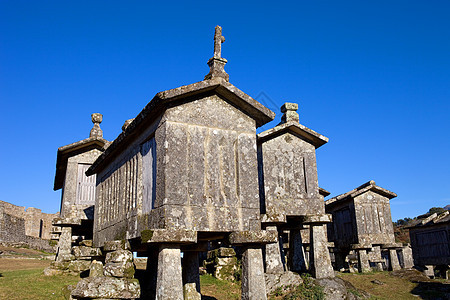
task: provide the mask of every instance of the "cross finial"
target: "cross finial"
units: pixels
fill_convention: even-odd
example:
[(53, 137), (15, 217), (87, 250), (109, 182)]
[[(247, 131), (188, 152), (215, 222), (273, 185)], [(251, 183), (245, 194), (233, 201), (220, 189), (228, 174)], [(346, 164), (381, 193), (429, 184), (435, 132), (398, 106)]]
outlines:
[(218, 25), (215, 27), (214, 44), (214, 58), (221, 58), (221, 45), (224, 41), (225, 43), (225, 38), (226, 37), (222, 36), (222, 27)]
[(221, 44), (226, 40), (222, 35), (222, 27), (217, 25), (215, 28), (214, 41), (214, 56), (207, 62), (210, 67), (210, 72), (205, 76), (205, 80), (216, 78), (221, 78), (227, 81), (229, 80), (229, 75), (225, 72), (224, 67), (227, 62), (227, 60), (221, 57)]
[(93, 113), (91, 116), (92, 121), (94, 124), (94, 125), (90, 132), (90, 137), (103, 137), (103, 133), (100, 127), (100, 123), (102, 122), (103, 115), (99, 113)]

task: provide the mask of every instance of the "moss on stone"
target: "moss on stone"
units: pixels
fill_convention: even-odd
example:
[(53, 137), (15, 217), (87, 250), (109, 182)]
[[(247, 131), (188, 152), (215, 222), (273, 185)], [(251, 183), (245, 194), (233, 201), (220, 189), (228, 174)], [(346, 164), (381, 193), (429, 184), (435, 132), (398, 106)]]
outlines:
[(144, 230), (142, 231), (141, 232), (141, 239), (143, 243), (147, 243), (147, 242), (151, 241), (152, 237), (153, 237), (154, 231), (152, 230)]

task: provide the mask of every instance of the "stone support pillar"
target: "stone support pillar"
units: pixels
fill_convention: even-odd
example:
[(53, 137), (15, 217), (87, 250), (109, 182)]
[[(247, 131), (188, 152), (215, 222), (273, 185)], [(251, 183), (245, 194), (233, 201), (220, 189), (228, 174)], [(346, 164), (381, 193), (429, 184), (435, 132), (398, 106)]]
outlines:
[(184, 298), (186, 300), (201, 300), (200, 288), (199, 265), (198, 252), (194, 251), (187, 251), (183, 253), (182, 266), (183, 282)]
[[(284, 268), (281, 255), (282, 251), (281, 246), (282, 248), (282, 242), (279, 236), (279, 239), (277, 243), (265, 244), (265, 272), (271, 274), (280, 274), (284, 272)], [(278, 236), (277, 226), (267, 226), (266, 229), (268, 231), (275, 231)]]
[(410, 269), (408, 268), (413, 268), (414, 264), (411, 247), (408, 245), (409, 246), (405, 246), (402, 248), (403, 266), (401, 267), (405, 268)]
[(373, 252), (374, 252), (372, 256), (375, 258), (373, 262), (376, 266), (376, 270), (379, 271), (383, 271), (383, 265), (382, 261), (383, 261), (381, 254), (381, 250), (380, 246), (374, 246), (373, 248)]
[(183, 300), (183, 286), (181, 264), (181, 253), (179, 245), (171, 244), (161, 244), (159, 247), (157, 269), (156, 298), (154, 299), (161, 300), (169, 299), (178, 300)]
[(295, 272), (305, 272), (308, 270), (308, 266), (305, 254), (302, 240), (301, 233), (299, 229), (291, 229), (289, 235), (289, 270)]
[(313, 276), (318, 279), (323, 278), (327, 278), (334, 277), (334, 272), (331, 263), (328, 247), (328, 243), (326, 235), (326, 225), (319, 223), (311, 223), (310, 226), (310, 270)]
[(434, 266), (432, 265), (425, 265), (425, 267), (424, 274), (429, 277), (432, 278), (434, 278), (435, 277), (434, 272)]
[(398, 258), (396, 249), (392, 248), (390, 249), (389, 250), (389, 269), (392, 271), (399, 270), (401, 269)]
[(72, 228), (70, 227), (62, 227), (61, 230), (61, 234), (59, 238), (58, 247), (58, 252), (56, 257), (56, 261), (66, 261), (71, 260), (72, 237)]
[(267, 298), (266, 291), (266, 287), (263, 262), (262, 251), (260, 247), (246, 247), (243, 253), (242, 260), (242, 300), (266, 300)]
[(367, 250), (365, 249), (357, 249), (358, 263), (358, 271), (362, 273), (369, 272), (371, 271), (371, 269), (368, 257)]

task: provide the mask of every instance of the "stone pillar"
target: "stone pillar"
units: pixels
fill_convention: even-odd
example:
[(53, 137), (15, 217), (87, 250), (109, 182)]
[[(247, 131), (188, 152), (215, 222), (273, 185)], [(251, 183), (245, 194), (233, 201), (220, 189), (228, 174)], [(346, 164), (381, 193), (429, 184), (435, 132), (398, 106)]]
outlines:
[(374, 252), (372, 256), (375, 258), (373, 261), (374, 262), (376, 266), (376, 270), (379, 271), (383, 271), (383, 265), (382, 261), (383, 261), (381, 254), (381, 250), (380, 246), (374, 246), (373, 248), (373, 252)]
[(327, 278), (334, 277), (334, 272), (331, 263), (331, 261), (328, 249), (328, 243), (326, 235), (326, 225), (322, 224), (312, 223), (310, 226), (310, 269), (313, 276), (318, 279), (323, 278)]
[(389, 248), (389, 265), (390, 263), (389, 269), (392, 271), (399, 270), (401, 269), (398, 258), (396, 249), (391, 248), (390, 250)]
[(199, 265), (198, 252), (194, 251), (183, 251), (182, 268), (183, 280), (184, 300), (201, 300), (200, 288)]
[(58, 247), (58, 252), (56, 257), (56, 261), (66, 261), (71, 260), (72, 237), (72, 228), (70, 227), (62, 227), (61, 230), (61, 234), (59, 238)]
[(359, 249), (357, 250), (358, 260), (358, 271), (362, 273), (371, 271), (370, 265), (366, 249)]
[(302, 240), (301, 233), (299, 229), (290, 230), (289, 237), (289, 270), (295, 272), (306, 272), (308, 269), (308, 265), (306, 259)]
[(161, 244), (159, 247), (157, 269), (156, 298), (154, 299), (161, 300), (169, 299), (178, 300), (183, 300), (183, 286), (181, 264), (181, 253), (179, 245), (169, 244)]
[[(271, 274), (280, 274), (284, 272), (284, 268), (281, 255), (282, 251), (279, 247), (282, 247), (282, 242), (279, 236), (279, 239), (277, 243), (265, 244), (265, 272)], [(277, 226), (267, 226), (266, 229), (268, 231), (275, 231), (278, 236)]]
[(434, 272), (434, 266), (432, 265), (425, 265), (425, 269), (424, 271), (425, 275), (431, 278), (434, 278), (435, 277)]
[(413, 268), (414, 264), (413, 260), (412, 251), (411, 247), (408, 245), (409, 246), (405, 246), (402, 248), (403, 266), (401, 267), (406, 268)]
[(261, 248), (253, 247), (246, 247), (243, 253), (242, 260), (242, 295), (241, 300), (267, 300), (265, 277), (264, 272), (262, 252)]

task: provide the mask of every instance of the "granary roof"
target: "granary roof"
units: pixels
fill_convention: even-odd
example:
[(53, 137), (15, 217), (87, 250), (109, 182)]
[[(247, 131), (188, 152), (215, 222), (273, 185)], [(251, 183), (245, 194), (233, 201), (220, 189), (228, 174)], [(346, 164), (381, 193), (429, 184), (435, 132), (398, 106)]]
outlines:
[(450, 215), (449, 211), (446, 211), (440, 214), (434, 213), (426, 218), (418, 219), (411, 221), (410, 225), (405, 228), (429, 227), (430, 226), (442, 224), (450, 222)]
[(99, 166), (103, 164), (112, 153), (117, 153), (122, 147), (126, 147), (127, 143), (140, 132), (140, 128), (146, 124), (150, 123), (161, 115), (168, 107), (180, 102), (191, 99), (195, 99), (195, 96), (211, 94), (215, 94), (220, 96), (239, 108), (255, 120), (257, 127), (261, 126), (273, 120), (275, 116), (273, 112), (251, 97), (224, 79), (216, 76), (215, 78), (209, 79), (188, 85), (160, 92), (156, 94), (153, 98), (116, 139), (113, 142), (108, 148), (95, 162), (87, 172), (88, 176), (94, 174)]
[(64, 146), (58, 148), (57, 154), (56, 171), (54, 183), (54, 190), (60, 189), (63, 187), (67, 165), (68, 158), (91, 150), (96, 149), (103, 151), (109, 142), (103, 138), (103, 133), (99, 125), (102, 121), (102, 114), (93, 113), (91, 117), (94, 124), (93, 128), (91, 130), (89, 138)]
[(284, 103), (280, 110), (284, 113), (281, 123), (275, 127), (266, 131), (262, 132), (258, 135), (258, 143), (262, 143), (266, 141), (276, 137), (284, 133), (289, 132), (294, 134), (303, 138), (313, 145), (314, 145), (316, 149), (328, 142), (329, 140), (328, 138), (314, 131), (299, 123), (299, 116), (297, 112), (298, 104), (294, 103)]
[(207, 62), (210, 67), (210, 71), (203, 81), (160, 92), (156, 94), (153, 98), (125, 129), (113, 142), (108, 148), (94, 163), (85, 174), (91, 175), (97, 172), (99, 167), (107, 163), (114, 153), (119, 153), (123, 148), (127, 146), (127, 142), (130, 141), (139, 134), (141, 128), (157, 119), (167, 108), (186, 101), (198, 99), (200, 95), (217, 95), (226, 101), (237, 107), (256, 121), (256, 126), (259, 127), (271, 121), (275, 118), (275, 113), (230, 83), (228, 81), (228, 75), (224, 70), (224, 66), (227, 61), (221, 57), (221, 44), (225, 40), (221, 34), (222, 30), (220, 26), (216, 26), (214, 40), (214, 56)]
[(345, 201), (354, 198), (359, 195), (369, 190), (391, 199), (397, 197), (397, 194), (394, 193), (390, 191), (380, 187), (376, 185), (375, 181), (371, 180), (362, 185), (348, 192), (329, 199), (325, 201), (325, 205), (330, 205), (335, 203)]
[(330, 192), (324, 189), (319, 187), (319, 194), (325, 197), (329, 196), (330, 194)]

